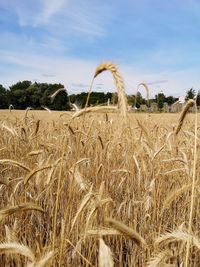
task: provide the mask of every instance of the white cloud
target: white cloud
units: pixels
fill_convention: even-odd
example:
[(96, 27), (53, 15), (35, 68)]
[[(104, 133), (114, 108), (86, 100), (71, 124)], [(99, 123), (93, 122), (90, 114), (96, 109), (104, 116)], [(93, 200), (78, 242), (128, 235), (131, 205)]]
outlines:
[(52, 18), (55, 14), (60, 12), (64, 7), (66, 8), (68, 1), (69, 0), (42, 0), (42, 4), (43, 4), (42, 10), (39, 14), (36, 20), (36, 24), (39, 24), (48, 23), (51, 18), (52, 20)]
[(113, 15), (111, 11), (113, 8), (113, 4), (105, 3), (97, 1), (89, 0), (80, 1), (66, 0), (24, 0), (16, 1), (17, 0), (10, 1), (12, 0), (4, 1), (0, 2), (0, 9), (1, 7), (16, 13), (20, 27), (29, 26), (37, 28), (43, 27), (50, 33), (56, 35), (64, 36), (77, 35), (82, 34), (80, 35), (88, 37), (103, 36), (107, 31), (107, 25), (112, 19)]

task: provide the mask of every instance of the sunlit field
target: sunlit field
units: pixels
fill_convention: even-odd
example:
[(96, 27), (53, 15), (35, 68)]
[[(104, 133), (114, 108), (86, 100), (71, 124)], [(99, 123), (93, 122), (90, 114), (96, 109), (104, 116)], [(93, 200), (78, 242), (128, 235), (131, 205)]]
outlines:
[(125, 124), (117, 112), (89, 113), (72, 119), (73, 113), (64, 112), (1, 110), (0, 115), (0, 207), (1, 239), (0, 250), (2, 254), (0, 258), (0, 266), (184, 266), (188, 242), (189, 248), (189, 266), (200, 266), (200, 249), (199, 230), (200, 224), (199, 175), (200, 167), (196, 164), (196, 177), (191, 229), (188, 229), (189, 224), (194, 157), (195, 125), (195, 114), (188, 114), (178, 135), (173, 134), (178, 122), (179, 114), (128, 114), (128, 120)]

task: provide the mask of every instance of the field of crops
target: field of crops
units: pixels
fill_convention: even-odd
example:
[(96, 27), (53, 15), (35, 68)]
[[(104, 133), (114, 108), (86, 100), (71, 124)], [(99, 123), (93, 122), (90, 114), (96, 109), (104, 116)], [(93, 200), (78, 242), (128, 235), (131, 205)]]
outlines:
[(198, 154), (199, 138), (195, 147), (195, 114), (188, 114), (179, 133), (175, 135), (179, 114), (129, 114), (126, 122), (116, 112), (89, 113), (73, 118), (71, 113), (64, 112), (1, 110), (0, 115), (0, 232), (0, 266), (98, 266), (102, 267), (119, 266), (186, 266), (184, 262), (188, 261), (188, 266), (200, 266), (200, 238), (199, 234), (200, 220), (199, 175)]

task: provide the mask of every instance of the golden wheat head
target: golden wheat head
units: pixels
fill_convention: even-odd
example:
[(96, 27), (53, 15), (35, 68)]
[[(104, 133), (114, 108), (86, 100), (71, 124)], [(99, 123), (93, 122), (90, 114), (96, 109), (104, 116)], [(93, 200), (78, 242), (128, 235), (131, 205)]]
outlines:
[(181, 129), (183, 123), (185, 118), (188, 111), (195, 103), (196, 102), (192, 99), (190, 99), (184, 107), (180, 115), (179, 119), (178, 124), (175, 130), (175, 135), (177, 135)]
[(118, 96), (118, 104), (121, 115), (125, 118), (127, 117), (127, 99), (125, 94), (124, 83), (120, 73), (119, 72), (117, 68), (113, 63), (108, 61), (103, 63), (98, 66), (94, 75), (94, 79), (95, 78), (101, 73), (104, 71), (108, 70), (111, 71), (116, 84)]

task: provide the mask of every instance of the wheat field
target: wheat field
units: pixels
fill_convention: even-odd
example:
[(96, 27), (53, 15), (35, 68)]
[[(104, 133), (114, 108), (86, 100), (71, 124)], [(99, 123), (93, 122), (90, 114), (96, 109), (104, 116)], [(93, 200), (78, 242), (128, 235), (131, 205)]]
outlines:
[(187, 114), (189, 109), (195, 104), (195, 100), (189, 100), (180, 114), (151, 114), (127, 113), (127, 103), (123, 81), (117, 68), (109, 61), (97, 67), (94, 78), (105, 70), (111, 71), (117, 88), (118, 98), (118, 107), (106, 106), (102, 107), (88, 107), (89, 92), (85, 108), (74, 113), (66, 112), (53, 112), (47, 109), (43, 111), (33, 111), (29, 109), (22, 111), (10, 109), (0, 112), (0, 227), (0, 266), (26, 266), (30, 267), (61, 266), (136, 267), (177, 267), (200, 266), (200, 236), (199, 232), (200, 220), (199, 151), (199, 114)]
[[(199, 251), (200, 247), (199, 230), (200, 225), (199, 200), (200, 187), (198, 178), (200, 169), (196, 163), (196, 174), (194, 202), (191, 229), (188, 228), (190, 215), (192, 183), (194, 167), (195, 137), (195, 114), (188, 114), (178, 135), (173, 134), (178, 122), (179, 114), (129, 114), (127, 123), (116, 113), (91, 113), (72, 119), (72, 114), (68, 113), (41, 111), (12, 111), (0, 111), (0, 196), (1, 200), (0, 221), (1, 225), (0, 238), (0, 266), (138, 266), (185, 266), (187, 243), (189, 244), (188, 266), (200, 266), (200, 260)], [(196, 153), (198, 162), (200, 153)], [(199, 145), (199, 139), (197, 139), (197, 149)]]

